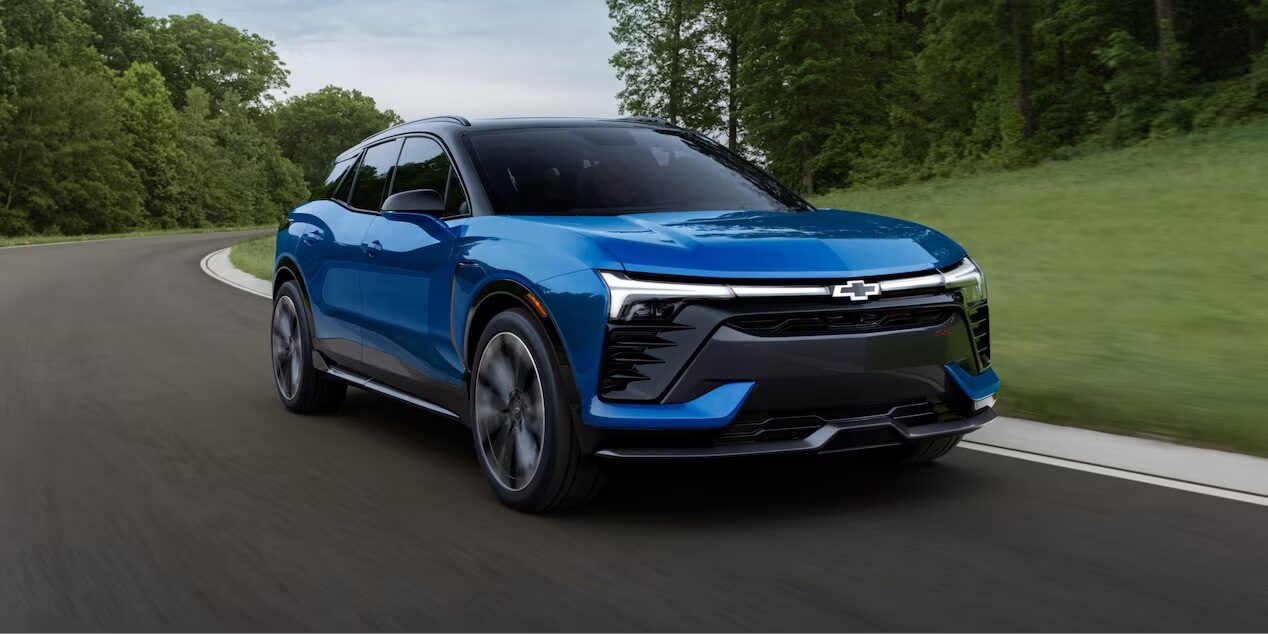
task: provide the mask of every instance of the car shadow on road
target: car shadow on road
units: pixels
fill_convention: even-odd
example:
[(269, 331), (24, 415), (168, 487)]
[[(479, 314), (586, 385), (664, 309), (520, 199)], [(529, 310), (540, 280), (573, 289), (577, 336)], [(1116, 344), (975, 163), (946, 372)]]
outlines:
[[(600, 522), (637, 518), (642, 523), (700, 524), (768, 521), (792, 515), (830, 511), (871, 512), (880, 507), (922, 505), (938, 499), (955, 499), (967, 492), (990, 487), (992, 480), (952, 454), (944, 462), (908, 468), (889, 467), (857, 454), (706, 460), (614, 461), (609, 464), (607, 485), (591, 504), (549, 516), (567, 519), (571, 522), (594, 520)], [(373, 394), (351, 394), (340, 415), (333, 420), (374, 436), (379, 441), (416, 450), (421, 461), (443, 464), (474, 480), (472, 490), (485, 494), (484, 477), (477, 464), (470, 430), (456, 422), (421, 413), (416, 409)], [(497, 504), (490, 492), (487, 503)]]

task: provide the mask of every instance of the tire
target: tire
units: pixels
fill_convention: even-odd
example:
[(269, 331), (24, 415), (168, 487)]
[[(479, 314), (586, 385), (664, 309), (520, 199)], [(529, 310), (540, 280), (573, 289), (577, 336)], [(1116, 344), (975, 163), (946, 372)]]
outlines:
[(305, 414), (334, 411), (342, 404), (347, 390), (346, 384), (318, 372), (314, 367), (311, 341), (311, 322), (306, 303), (296, 283), (288, 280), (275, 293), (270, 343), (274, 385), (282, 404), (292, 412)]
[(955, 435), (916, 441), (898, 449), (892, 456), (893, 463), (900, 466), (908, 466), (928, 463), (936, 460), (948, 453), (959, 444), (963, 435)]
[(522, 512), (539, 513), (578, 505), (594, 498), (601, 486), (604, 473), (598, 460), (582, 453), (574, 432), (558, 359), (542, 325), (527, 311), (516, 308), (497, 314), (484, 329), (477, 345), (470, 390), (471, 424), (478, 460), (496, 495), (508, 506)]

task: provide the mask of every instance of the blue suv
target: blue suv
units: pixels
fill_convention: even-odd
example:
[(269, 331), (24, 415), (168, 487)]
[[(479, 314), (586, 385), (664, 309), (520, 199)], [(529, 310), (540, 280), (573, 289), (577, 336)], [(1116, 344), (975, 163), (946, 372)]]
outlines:
[(338, 408), (349, 385), (381, 393), (470, 426), (479, 461), (498, 497), (514, 509), (537, 512), (579, 503), (596, 494), (605, 464), (614, 460), (724, 457), (865, 450), (899, 463), (925, 462), (945, 454), (966, 434), (991, 420), (999, 381), (991, 368), (986, 281), (959, 245), (933, 229), (901, 220), (858, 212), (816, 209), (762, 170), (705, 136), (651, 119), (511, 119), (476, 121), (446, 115), (409, 123), (377, 133), (338, 156), (322, 191), (289, 214), (277, 238), (271, 346), (276, 388), (285, 407), (299, 413)]

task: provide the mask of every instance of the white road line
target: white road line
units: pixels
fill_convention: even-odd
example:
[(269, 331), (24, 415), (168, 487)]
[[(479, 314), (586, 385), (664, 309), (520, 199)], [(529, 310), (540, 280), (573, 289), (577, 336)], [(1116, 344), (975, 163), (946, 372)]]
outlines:
[(262, 297), (271, 299), (271, 295), (266, 289), (271, 288), (269, 282), (256, 278), (239, 270), (233, 266), (229, 259), (230, 247), (210, 253), (200, 261), (200, 268), (208, 275), (215, 279), (240, 290)]
[(976, 451), (1053, 466), (1168, 488), (1263, 506), (1268, 506), (1268, 497), (1227, 489), (1129, 471), (1088, 463), (1082, 462), (967, 441), (963, 441), (960, 447)]

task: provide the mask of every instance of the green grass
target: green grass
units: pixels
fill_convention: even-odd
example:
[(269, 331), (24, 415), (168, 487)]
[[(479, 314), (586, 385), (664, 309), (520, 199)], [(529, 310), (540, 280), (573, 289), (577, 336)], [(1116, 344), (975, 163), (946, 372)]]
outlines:
[(275, 236), (267, 236), (238, 243), (231, 248), (230, 255), (230, 260), (234, 266), (241, 270), (264, 280), (271, 280), (275, 254)]
[(1004, 383), (1000, 408), (1010, 415), (1215, 446), (1268, 456), (1268, 121), (1012, 171), (877, 190), (839, 191), (817, 198), (816, 205), (891, 214), (931, 225), (961, 242), (988, 273), (992, 315), (993, 362)]
[(259, 229), (268, 228), (268, 226), (250, 226), (242, 227), (189, 228), (165, 230), (150, 230), (110, 234), (92, 234), (67, 236), (57, 235), (40, 235), (9, 237), (0, 236), (0, 247), (21, 246), (68, 242), (75, 242), (110, 239), (148, 237), (185, 234), (219, 232)]

